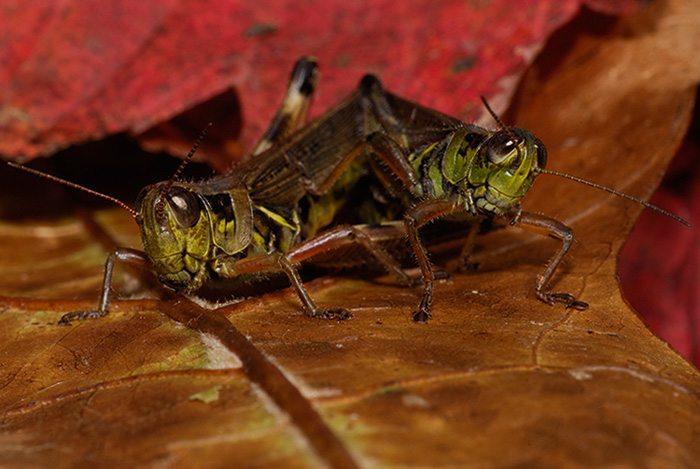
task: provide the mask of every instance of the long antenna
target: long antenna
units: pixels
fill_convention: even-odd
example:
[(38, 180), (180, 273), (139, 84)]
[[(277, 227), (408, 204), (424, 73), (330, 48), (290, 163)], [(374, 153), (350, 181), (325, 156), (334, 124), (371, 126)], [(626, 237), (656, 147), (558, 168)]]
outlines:
[(680, 217), (638, 198), (634, 197), (611, 188), (594, 183), (578, 177), (556, 171), (537, 168), (535, 172), (558, 176), (578, 182), (607, 192), (638, 203), (648, 208), (665, 215), (689, 227), (692, 227), (690, 223)]
[(159, 201), (156, 210), (156, 216), (162, 220), (164, 213), (165, 197), (174, 183), (179, 177), (184, 169), (188, 164), (207, 133), (214, 123), (210, 121), (201, 132), (188, 154), (171, 178), (169, 179), (161, 193)]
[(498, 115), (492, 109), (483, 95), (481, 95), (480, 98), (489, 113), (503, 131), (505, 131), (511, 139), (516, 148), (518, 155), (519, 161), (522, 161), (522, 155), (518, 144), (518, 140), (512, 132), (511, 132), (509, 127), (505, 125)]
[(73, 182), (68, 181), (63, 179), (26, 166), (9, 161), (7, 161), (7, 164), (12, 167), (43, 178), (55, 182), (62, 184), (67, 186), (107, 200), (120, 206), (126, 210), (138, 221), (141, 218), (138, 212), (123, 202), (113, 197), (88, 188)]

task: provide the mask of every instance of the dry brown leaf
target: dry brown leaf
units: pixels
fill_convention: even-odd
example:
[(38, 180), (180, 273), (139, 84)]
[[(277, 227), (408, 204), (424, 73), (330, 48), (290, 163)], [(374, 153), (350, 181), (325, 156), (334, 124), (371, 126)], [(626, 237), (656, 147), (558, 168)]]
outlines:
[[(543, 175), (525, 201), (525, 209), (553, 215), (573, 227), (578, 241), (553, 281), (555, 290), (569, 291), (591, 304), (586, 312), (545, 305), (534, 298), (534, 282), (557, 242), (512, 230), (492, 233), (479, 240), (481, 271), (438, 283), (432, 321), (417, 325), (409, 319), (419, 292), (398, 287), (389, 279), (367, 280), (326, 276), (308, 283), (311, 293), (324, 305), (350, 307), (356, 318), (341, 323), (305, 318), (291, 292), (284, 289), (209, 312), (184, 299), (116, 301), (109, 317), (61, 328), (55, 325), (61, 313), (92, 306), (104, 257), (95, 238), (78, 219), (3, 222), (0, 228), (2, 309), (0, 453), (5, 465), (91, 464), (219, 467), (242, 463), (258, 466), (308, 467), (326, 463), (334, 467), (379, 466), (560, 467), (564, 466), (695, 467), (700, 457), (700, 373), (649, 331), (624, 301), (615, 278), (617, 255), (641, 209), (602, 192)], [(657, 184), (688, 123), (700, 74), (694, 53), (700, 42), (691, 18), (698, 18), (698, 6), (676, 0), (656, 3), (644, 14), (599, 30), (588, 27), (605, 21), (589, 15), (556, 36), (524, 81), (513, 119), (547, 142), (551, 166), (646, 198)], [(127, 215), (110, 210), (95, 217), (118, 243), (137, 243), (138, 236)], [(659, 216), (659, 224), (674, 223)]]

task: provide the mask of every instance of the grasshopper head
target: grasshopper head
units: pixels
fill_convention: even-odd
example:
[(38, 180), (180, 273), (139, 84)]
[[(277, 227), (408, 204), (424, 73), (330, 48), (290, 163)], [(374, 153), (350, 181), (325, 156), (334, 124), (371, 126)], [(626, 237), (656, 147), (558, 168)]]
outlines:
[(204, 278), (205, 260), (210, 249), (211, 238), (209, 224), (204, 202), (199, 195), (185, 184), (175, 183), (165, 192), (164, 203), (160, 203), (162, 194), (167, 183), (163, 182), (145, 187), (140, 193), (136, 202), (136, 208), (140, 216), (138, 220), (145, 251), (152, 263), (160, 281), (167, 285), (177, 288), (196, 289)]
[(498, 215), (509, 212), (518, 205), (521, 198), (527, 193), (540, 169), (544, 169), (547, 159), (546, 149), (543, 143), (529, 132), (518, 128), (506, 128), (508, 129), (496, 132), (483, 142), (479, 148), (469, 175), (469, 181), (472, 186), (479, 188), (476, 193), (476, 199), (477, 207), (482, 211)]

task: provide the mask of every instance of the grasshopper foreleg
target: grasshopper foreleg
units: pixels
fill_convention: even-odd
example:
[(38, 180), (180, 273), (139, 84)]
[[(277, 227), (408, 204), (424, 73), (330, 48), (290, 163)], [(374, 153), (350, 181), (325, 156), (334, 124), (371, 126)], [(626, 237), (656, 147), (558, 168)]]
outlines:
[(559, 221), (550, 217), (544, 215), (526, 212), (520, 212), (517, 217), (516, 223), (526, 229), (535, 232), (547, 234), (562, 241), (562, 245), (558, 252), (549, 262), (544, 273), (538, 278), (536, 290), (536, 294), (539, 299), (549, 304), (553, 304), (557, 302), (566, 304), (566, 307), (581, 310), (588, 308), (588, 304), (577, 300), (573, 295), (566, 293), (552, 293), (545, 290), (545, 288), (557, 267), (569, 249), (574, 239), (572, 229)]
[(127, 248), (118, 248), (110, 253), (105, 264), (103, 283), (98, 308), (91, 311), (80, 311), (64, 314), (59, 321), (59, 325), (70, 325), (72, 320), (92, 319), (105, 316), (108, 312), (110, 290), (114, 265), (117, 260), (135, 263), (152, 269), (152, 265), (145, 253), (140, 251)]

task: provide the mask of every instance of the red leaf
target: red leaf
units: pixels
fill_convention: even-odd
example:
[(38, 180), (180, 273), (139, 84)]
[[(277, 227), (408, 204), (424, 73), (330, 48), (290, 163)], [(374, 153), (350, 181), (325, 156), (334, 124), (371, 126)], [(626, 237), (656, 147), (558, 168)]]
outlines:
[(9, 157), (47, 155), (72, 144), (123, 131), (139, 133), (233, 86), (241, 93), (246, 119), (244, 140), (250, 143), (273, 112), (287, 71), (298, 55), (315, 54), (324, 68), (324, 85), (319, 93), (324, 108), (348, 92), (364, 72), (379, 73), (391, 89), (463, 118), (473, 119), (478, 95), (497, 96), (502, 109), (516, 81), (550, 32), (570, 19), (579, 8), (580, 1), (521, 0), (515, 9), (512, 1), (498, 0), (484, 5), (453, 0), (436, 5), (430, 1), (396, 2), (385, 0), (371, 3), (335, 1), (319, 3), (308, 0), (291, 2), (200, 2), (192, 0), (148, 2), (126, 0), (119, 2), (39, 2), (5, 3), (0, 14), (1, 62), (6, 65), (0, 73), (0, 88), (3, 92), (0, 114), (0, 153)]

